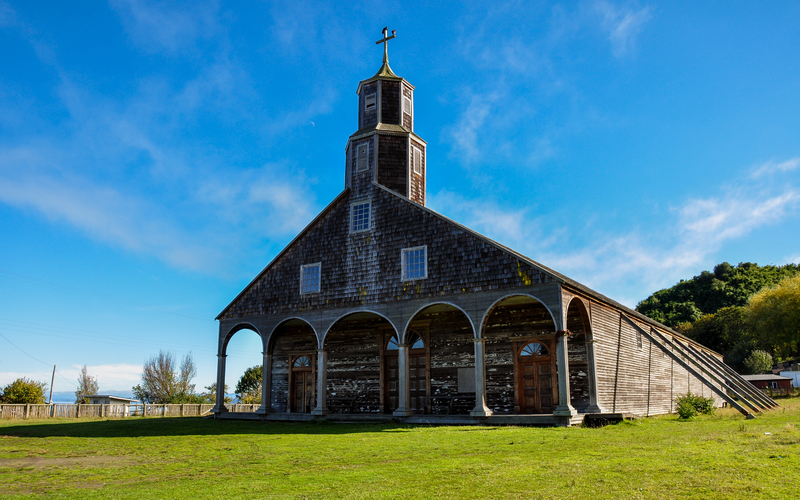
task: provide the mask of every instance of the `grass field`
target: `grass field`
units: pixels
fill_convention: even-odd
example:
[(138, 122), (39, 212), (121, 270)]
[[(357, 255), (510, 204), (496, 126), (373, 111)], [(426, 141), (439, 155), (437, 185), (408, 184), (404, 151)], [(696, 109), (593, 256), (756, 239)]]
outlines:
[(396, 425), (294, 424), (204, 420), (199, 418), (175, 418), (0, 421), (0, 497), (167, 499), (172, 498), (552, 498), (788, 498), (796, 496), (800, 474), (800, 399), (783, 400), (783, 407), (748, 421), (732, 410), (720, 410), (717, 415), (684, 422), (670, 416), (637, 420), (603, 428), (415, 427)]

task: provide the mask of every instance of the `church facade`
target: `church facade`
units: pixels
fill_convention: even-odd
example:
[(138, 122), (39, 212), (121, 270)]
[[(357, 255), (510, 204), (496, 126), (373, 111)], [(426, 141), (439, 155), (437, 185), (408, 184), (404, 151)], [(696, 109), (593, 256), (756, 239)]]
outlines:
[[(391, 419), (467, 423), (576, 424), (589, 414), (649, 415), (672, 412), (675, 397), (691, 392), (735, 403), (729, 396), (732, 375), (718, 355), (658, 323), (426, 207), (427, 143), (415, 133), (414, 86), (389, 68), (384, 37), (384, 63), (376, 75), (358, 83), (358, 130), (348, 138), (345, 156), (345, 188), (219, 315), (217, 388), (224, 387), (226, 350), (230, 338), (243, 328), (256, 332), (263, 342), (262, 405), (255, 414), (264, 419)], [(237, 417), (225, 407), (221, 390), (213, 412), (220, 418)]]

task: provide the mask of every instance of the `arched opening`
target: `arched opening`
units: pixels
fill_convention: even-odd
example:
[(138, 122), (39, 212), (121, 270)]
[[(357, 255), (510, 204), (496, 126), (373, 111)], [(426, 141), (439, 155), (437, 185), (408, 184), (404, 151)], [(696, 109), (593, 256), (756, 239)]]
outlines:
[(587, 341), (590, 334), (589, 327), (588, 315), (582, 300), (573, 297), (568, 307), (566, 328), (570, 334), (567, 341), (568, 349), (570, 388), (570, 404), (579, 412), (585, 412), (590, 405), (590, 383), (589, 374), (590, 366), (588, 356), (588, 348)]
[(395, 329), (389, 321), (376, 313), (368, 312), (357, 312), (342, 317), (331, 326), (324, 339), (324, 348), (327, 353), (327, 408), (332, 413), (380, 413), (385, 411), (385, 400), (383, 379), (384, 373), (382, 352), (389, 339), (396, 335)]
[[(502, 299), (493, 306), (484, 319), (482, 336), (485, 340), (486, 404), (495, 414), (530, 413), (552, 413), (558, 401), (558, 390), (556, 356), (556, 327), (551, 313), (545, 305), (533, 297), (518, 295)], [(539, 349), (539, 354), (546, 351), (547, 355), (537, 354), (531, 349)]]
[(276, 412), (301, 413), (310, 413), (315, 406), (316, 394), (317, 337), (312, 327), (303, 319), (293, 318), (283, 322), (273, 331), (269, 341), (268, 352), (271, 357), (271, 373), (270, 408)]
[[(242, 325), (229, 333), (225, 343), (225, 366), (224, 389), (214, 387), (215, 391), (222, 391), (227, 405), (240, 403), (261, 405), (261, 367), (263, 360), (263, 343), (260, 334), (252, 327), (248, 325)], [(252, 379), (253, 372), (258, 372), (257, 379)], [(238, 385), (241, 390), (237, 390)]]
[(474, 332), (471, 321), (462, 310), (450, 304), (441, 303), (429, 305), (417, 312), (410, 321), (406, 334), (406, 343), (409, 347), (409, 378), (410, 394), (409, 409), (418, 413), (441, 414), (468, 414), (475, 405), (475, 383)]

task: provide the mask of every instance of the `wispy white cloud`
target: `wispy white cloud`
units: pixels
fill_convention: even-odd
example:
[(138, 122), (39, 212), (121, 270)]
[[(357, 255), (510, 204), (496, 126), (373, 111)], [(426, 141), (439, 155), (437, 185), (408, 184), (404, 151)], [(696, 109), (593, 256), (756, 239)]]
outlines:
[[(800, 211), (800, 187), (775, 183), (767, 185), (742, 182), (736, 185), (722, 186), (717, 196), (689, 199), (672, 208), (670, 219), (656, 229), (635, 228), (623, 233), (594, 228), (588, 244), (576, 247), (574, 242), (564, 243), (573, 231), (586, 229), (555, 225), (549, 216), (534, 216), (526, 209), (509, 209), (487, 199), (469, 199), (445, 190), (429, 198), (430, 207), (556, 270), (631, 306), (655, 290), (673, 283), (699, 267), (714, 265), (710, 260), (728, 242), (748, 237), (753, 231), (791, 219)], [(800, 255), (793, 255), (788, 261), (800, 262)]]
[(635, 8), (630, 5), (621, 6), (605, 0), (598, 0), (593, 3), (593, 8), (599, 19), (600, 27), (607, 35), (611, 44), (614, 56), (622, 57), (630, 53), (635, 47), (637, 37), (643, 29), (645, 24), (653, 17), (650, 7)]
[(777, 173), (793, 171), (800, 167), (800, 158), (796, 157), (779, 163), (773, 162), (767, 162), (762, 164), (755, 168), (750, 178), (757, 179), (766, 175), (771, 175)]
[(149, 52), (164, 52), (170, 54), (175, 54), (194, 49), (197, 40), (211, 38), (219, 33), (219, 4), (215, 1), (186, 2), (178, 6), (173, 2), (165, 2), (154, 0), (110, 0), (110, 4), (121, 16), (123, 24), (134, 42), (143, 49)]

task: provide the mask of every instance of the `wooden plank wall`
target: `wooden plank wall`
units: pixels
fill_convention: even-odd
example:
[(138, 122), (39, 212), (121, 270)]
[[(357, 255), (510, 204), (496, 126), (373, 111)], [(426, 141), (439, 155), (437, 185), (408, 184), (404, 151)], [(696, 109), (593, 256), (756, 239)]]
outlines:
[[(721, 405), (721, 398), (713, 394), (711, 389), (664, 353), (658, 346), (652, 344), (633, 327), (621, 318), (620, 311), (592, 302), (592, 324), (598, 385), (598, 401), (607, 411), (632, 413), (638, 415), (653, 415), (673, 412), (675, 399), (688, 392), (714, 398), (717, 405)], [(645, 331), (650, 331), (650, 325), (634, 320)], [(665, 330), (660, 330), (667, 338), (672, 336)]]
[[(465, 396), (464, 399), (458, 399), (454, 401), (454, 414), (467, 414), (475, 405), (474, 399), (470, 400), (466, 396), (475, 394), (459, 394), (458, 389), (458, 368), (474, 368), (474, 337), (471, 324), (464, 314), (459, 311), (448, 311), (439, 313), (421, 314), (415, 319), (430, 321), (431, 389), (431, 396)], [(437, 413), (435, 406), (433, 413)]]
[[(354, 413), (380, 413), (380, 385), (381, 353), (380, 344), (382, 336), (377, 327), (362, 329), (332, 330), (325, 339), (325, 346), (328, 353), (327, 370), (327, 397), (356, 397), (353, 409)], [(329, 404), (331, 411), (336, 412), (338, 408)]]

